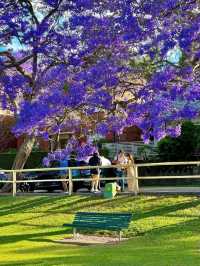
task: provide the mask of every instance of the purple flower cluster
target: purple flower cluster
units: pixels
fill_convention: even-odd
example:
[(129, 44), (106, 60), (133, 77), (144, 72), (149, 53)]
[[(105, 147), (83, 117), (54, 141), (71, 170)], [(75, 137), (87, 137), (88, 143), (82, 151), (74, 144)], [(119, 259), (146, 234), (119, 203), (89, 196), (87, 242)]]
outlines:
[[(47, 139), (63, 131), (72, 132), (77, 139), (81, 136), (98, 133), (105, 136), (111, 131), (120, 134), (125, 127), (135, 125), (142, 129), (144, 141), (148, 141), (151, 136), (159, 139), (166, 135), (177, 136), (180, 132), (180, 123), (185, 119), (192, 119), (199, 116), (200, 96), (199, 89), (200, 85), (199, 72), (200, 49), (199, 45), (200, 33), (199, 1), (183, 0), (143, 1), (121, 0), (106, 1), (88, 0), (61, 1), (57, 0), (39, 0), (36, 4), (29, 1), (6, 1), (0, 0), (0, 22), (1, 26), (0, 41), (4, 48), (0, 50), (0, 102), (2, 108), (11, 110), (15, 116), (15, 124), (12, 131), (18, 136), (25, 134), (38, 136)], [(93, 151), (92, 145), (86, 144), (81, 146), (71, 140), (64, 150), (53, 153), (44, 159), (46, 165), (56, 158), (62, 158), (69, 155), (72, 150), (76, 152), (78, 157), (82, 158)], [(169, 58), (169, 54), (176, 50), (180, 51), (180, 59), (175, 63)], [(22, 50), (18, 51), (10, 44), (17, 40)], [(143, 85), (134, 85), (142, 81)]]
[(69, 159), (71, 153), (73, 152), (76, 156), (77, 160), (81, 161), (82, 160), (87, 160), (88, 156), (92, 155), (95, 152), (97, 152), (97, 147), (95, 146), (91, 143), (90, 142), (86, 143), (80, 143), (76, 138), (72, 137), (68, 142), (67, 146), (63, 149), (60, 149), (53, 152), (49, 153), (47, 157), (44, 157), (43, 162), (44, 165), (48, 167), (49, 166), (51, 165), (51, 162), (56, 161), (64, 160), (65, 159)]

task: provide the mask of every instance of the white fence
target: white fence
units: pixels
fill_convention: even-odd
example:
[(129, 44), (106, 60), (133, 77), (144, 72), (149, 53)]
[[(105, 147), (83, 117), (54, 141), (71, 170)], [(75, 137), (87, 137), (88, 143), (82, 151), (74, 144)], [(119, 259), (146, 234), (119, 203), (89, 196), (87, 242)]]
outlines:
[[(79, 178), (73, 179), (72, 170), (87, 170), (91, 169), (118, 168), (122, 168), (126, 169), (131, 166), (125, 165), (113, 165), (109, 166), (91, 166), (73, 167), (51, 168), (30, 169), (10, 170), (0, 170), (6, 173), (11, 174), (12, 178), (9, 180), (0, 180), (0, 183), (10, 183), (12, 186), (12, 195), (15, 196), (17, 192), (17, 183), (23, 183), (28, 182), (26, 183), (37, 182), (47, 182), (60, 181), (60, 182), (64, 181), (69, 183), (69, 195), (73, 194), (73, 183), (80, 181), (92, 181), (92, 178)], [(191, 162), (173, 162), (157, 163), (133, 164), (134, 170), (134, 175), (127, 177), (101, 177), (100, 180), (117, 180), (122, 180), (120, 179), (128, 180), (132, 180), (134, 184), (134, 194), (137, 195), (140, 191), (138, 180), (164, 179), (179, 179), (177, 178), (184, 179), (191, 178), (195, 179), (200, 178), (200, 174), (186, 175), (181, 175), (177, 176), (177, 175), (154, 176), (138, 176), (138, 169), (144, 167), (168, 166), (173, 166), (177, 165), (181, 166), (193, 165), (200, 166), (200, 161), (195, 161)], [(17, 173), (39, 172), (56, 171), (67, 171), (68, 175), (66, 175), (66, 178), (38, 180), (27, 180), (23, 179), (21, 180), (17, 180)]]
[[(73, 184), (74, 182), (83, 181), (91, 181), (92, 183), (92, 178), (74, 178), (73, 180), (72, 171), (75, 170), (87, 170), (96, 169), (117, 168), (122, 168), (126, 169), (128, 165), (113, 165), (111, 166), (90, 166), (70, 167), (49, 168), (29, 169), (9, 170), (2, 170), (1, 168), (1, 172), (3, 172), (11, 175), (11, 176), (10, 180), (0, 180), (0, 183), (10, 183), (12, 186), (12, 195), (16, 197), (17, 191), (17, 184), (24, 183), (29, 183), (48, 182), (68, 182), (69, 186), (69, 195), (72, 195), (73, 191)], [(39, 180), (39, 179), (35, 180), (25, 179), (21, 179), (17, 180), (17, 174), (23, 173), (38, 172), (48, 172), (52, 171), (67, 171), (66, 178), (50, 179), (43, 179)], [(99, 181), (113, 180), (117, 181), (122, 179), (127, 180), (135, 178), (136, 177), (104, 177), (106, 178), (101, 177)]]
[[(144, 155), (146, 157), (150, 156), (155, 153), (155, 145), (153, 144), (149, 145), (145, 145), (144, 142), (140, 141), (135, 141), (137, 142), (128, 142), (110, 143), (104, 143), (101, 145), (109, 150), (109, 156), (113, 158), (119, 151), (120, 150), (122, 150), (127, 153), (131, 153), (131, 154), (139, 159), (143, 159)], [(147, 148), (148, 146), (148, 150)]]

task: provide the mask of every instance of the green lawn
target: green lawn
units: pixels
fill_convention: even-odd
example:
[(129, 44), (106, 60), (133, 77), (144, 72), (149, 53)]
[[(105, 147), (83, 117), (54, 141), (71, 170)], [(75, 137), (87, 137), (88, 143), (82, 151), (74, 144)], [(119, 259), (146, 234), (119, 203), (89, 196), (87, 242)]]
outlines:
[[(123, 265), (132, 266), (182, 266), (189, 265), (200, 266), (200, 198), (196, 197), (172, 196), (168, 197), (142, 196), (137, 197), (125, 196), (119, 196), (112, 200), (95, 197), (80, 196), (64, 197), (58, 197), (34, 196), (24, 197), (20, 196), (16, 198), (0, 196), (0, 265), (44, 265), (103, 266), (119, 266)], [(121, 211), (129, 211), (133, 213), (133, 220), (128, 230), (123, 233), (131, 240), (115, 245), (100, 246), (80, 246), (57, 243), (55, 241), (71, 235), (71, 229), (63, 228), (61, 224), (72, 221), (74, 212), (81, 211), (106, 211), (110, 212)], [(103, 232), (97, 232), (99, 235)]]

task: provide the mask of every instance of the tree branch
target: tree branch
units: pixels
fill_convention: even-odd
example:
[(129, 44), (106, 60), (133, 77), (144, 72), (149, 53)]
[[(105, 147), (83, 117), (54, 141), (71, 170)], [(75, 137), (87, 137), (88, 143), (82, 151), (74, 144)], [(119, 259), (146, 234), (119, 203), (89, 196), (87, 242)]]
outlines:
[(56, 13), (60, 6), (63, 1), (64, 0), (60, 0), (55, 8), (54, 8), (43, 18), (42, 23), (47, 20), (55, 13)]
[[(16, 63), (12, 62), (14, 63), (10, 63), (10, 61), (8, 61), (4, 62), (4, 64), (5, 68), (9, 68), (16, 67), (17, 65), (19, 66), (23, 64), (33, 57), (33, 55), (28, 55), (30, 56), (24, 57), (24, 58), (20, 60), (15, 62)], [(5, 52), (0, 52), (0, 56), (3, 55), (3, 57)]]
[(29, 11), (29, 12), (31, 15), (33, 19), (33, 21), (37, 24), (35, 25), (39, 25), (39, 22), (35, 14), (32, 4), (30, 0), (19, 0), (19, 4), (20, 3), (22, 7), (24, 7), (24, 3), (25, 4)]
[[(11, 64), (10, 63), (10, 68), (15, 67), (18, 72), (20, 73), (29, 80), (30, 85), (32, 86), (33, 82), (31, 75), (26, 72), (25, 71), (16, 60), (16, 59), (12, 54), (7, 51), (3, 51), (5, 52), (1, 52), (0, 55), (5, 56), (10, 60)], [(25, 63), (27, 61), (26, 59)]]

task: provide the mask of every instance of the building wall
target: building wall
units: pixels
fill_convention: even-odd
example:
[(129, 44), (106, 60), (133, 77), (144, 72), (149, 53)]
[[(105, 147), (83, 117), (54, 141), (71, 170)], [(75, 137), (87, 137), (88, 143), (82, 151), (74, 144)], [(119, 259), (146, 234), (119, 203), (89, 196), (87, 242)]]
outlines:
[(137, 141), (141, 141), (141, 137), (142, 131), (138, 128), (134, 126), (130, 127), (128, 127), (124, 129), (123, 134), (119, 135), (119, 136), (111, 132), (107, 135), (106, 139), (109, 141), (114, 142), (128, 142)]
[(0, 152), (2, 152), (6, 151), (10, 149), (15, 149), (17, 146), (17, 140), (13, 133), (12, 134), (11, 129), (13, 125), (13, 117), (4, 113), (5, 114), (0, 114)]
[[(0, 119), (1, 127), (7, 131), (6, 135), (0, 134), (0, 143), (2, 143), (3, 143), (3, 145), (1, 144), (2, 150), (3, 151), (5, 151), (11, 148), (14, 148), (19, 149), (20, 145), (23, 143), (24, 137), (25, 136), (21, 136), (17, 138), (11, 132), (11, 130), (13, 122), (13, 117), (9, 115), (4, 113), (4, 114), (0, 115)], [(112, 133), (112, 132), (107, 135), (106, 139), (110, 142), (124, 142), (141, 141), (141, 131), (139, 128), (132, 126), (134, 127), (129, 127), (124, 129), (123, 133), (119, 136), (115, 134)], [(41, 137), (37, 140), (39, 148), (42, 151), (46, 151), (46, 152), (50, 151), (50, 144), (48, 141), (44, 140)], [(63, 133), (62, 137), (61, 135), (61, 140), (70, 138), (70, 133)], [(81, 141), (84, 142), (86, 141), (86, 138), (82, 138)]]

